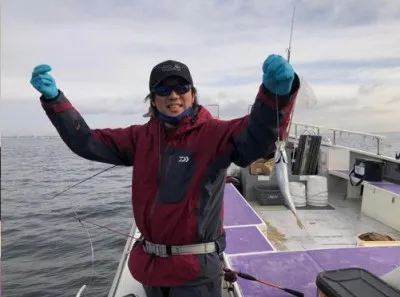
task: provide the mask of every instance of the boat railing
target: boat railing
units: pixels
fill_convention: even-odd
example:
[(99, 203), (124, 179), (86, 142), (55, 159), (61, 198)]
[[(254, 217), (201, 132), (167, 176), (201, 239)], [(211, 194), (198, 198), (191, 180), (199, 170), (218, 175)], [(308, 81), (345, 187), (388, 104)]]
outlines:
[(333, 132), (333, 139), (332, 139), (334, 146), (336, 143), (336, 137), (338, 133), (341, 134), (346, 133), (349, 135), (359, 135), (364, 137), (365, 138), (370, 138), (376, 141), (376, 154), (379, 155), (380, 155), (380, 145), (383, 139), (385, 139), (385, 136), (374, 134), (362, 132), (333, 128), (328, 129)]
[[(381, 155), (381, 149), (380, 149), (382, 141), (386, 138), (385, 136), (363, 132), (334, 128), (325, 128), (324, 126), (292, 121), (289, 133), (289, 137), (299, 140), (300, 135), (308, 133), (324, 137), (323, 138), (323, 142), (329, 145), (342, 146), (337, 144), (338, 136), (339, 138), (342, 134), (353, 135), (358, 135), (364, 137), (364, 139), (370, 138), (376, 141), (376, 155)], [(217, 107), (217, 118), (219, 118), (219, 104), (209, 104), (205, 106), (213, 107)], [(331, 137), (322, 135), (320, 134), (324, 130), (332, 131), (330, 132), (332, 133)], [(251, 112), (252, 104), (248, 105), (248, 114)], [(343, 147), (353, 149), (357, 149), (350, 146), (343, 146)], [(292, 129), (294, 129), (293, 134), (291, 134)], [(363, 150), (359, 151), (368, 152)]]
[[(381, 152), (380, 148), (382, 140), (386, 138), (385, 136), (374, 134), (363, 132), (349, 130), (334, 128), (326, 129), (332, 132), (332, 138), (328, 137), (327, 140), (333, 145), (337, 146), (337, 140), (342, 134), (363, 136), (365, 139), (369, 138), (376, 141), (376, 154), (381, 156)], [(325, 128), (322, 126), (309, 124), (305, 123), (297, 122), (291, 122), (291, 131), (294, 127), (294, 134), (289, 134), (289, 136), (294, 138), (297, 140), (302, 133), (303, 135), (305, 131), (308, 132), (313, 132), (314, 134), (322, 136), (320, 131)], [(351, 148), (353, 147), (345, 146), (347, 148)], [(302, 132), (300, 130), (303, 128)]]
[[(321, 131), (324, 127), (319, 125), (315, 125), (304, 123), (296, 122), (292, 122), (291, 125), (294, 126), (294, 136), (297, 140), (304, 132), (307, 132), (315, 134), (319, 136)], [(303, 129), (300, 133), (299, 131), (302, 127)]]

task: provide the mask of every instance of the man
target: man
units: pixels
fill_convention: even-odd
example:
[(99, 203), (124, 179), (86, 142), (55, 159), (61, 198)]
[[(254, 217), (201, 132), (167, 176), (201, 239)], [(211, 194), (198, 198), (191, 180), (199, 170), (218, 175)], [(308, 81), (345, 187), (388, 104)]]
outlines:
[(221, 296), (221, 280), (222, 272), (219, 255), (225, 250), (225, 235), (223, 227), (223, 197), (226, 171), (231, 162), (244, 168), (257, 159), (273, 153), (278, 133), (277, 114), (279, 115), (280, 131), (286, 130), (300, 82), (298, 77), (286, 60), (277, 55), (271, 55), (264, 61), (262, 80), (251, 113), (241, 118), (225, 121), (216, 119), (198, 102), (196, 89), (189, 68), (180, 62), (169, 60), (156, 65), (151, 72), (149, 84), (150, 118), (146, 124), (114, 129), (91, 129), (63, 93), (57, 88), (54, 79), (47, 73), (52, 69), (47, 65), (39, 65), (33, 71), (31, 83), (42, 95), (40, 99), (47, 115), (68, 147), (76, 154), (89, 160), (119, 165), (134, 166), (132, 181), (132, 196), (133, 214), (142, 238), (131, 252), (129, 260), (129, 268), (133, 277), (143, 284), (148, 297)]

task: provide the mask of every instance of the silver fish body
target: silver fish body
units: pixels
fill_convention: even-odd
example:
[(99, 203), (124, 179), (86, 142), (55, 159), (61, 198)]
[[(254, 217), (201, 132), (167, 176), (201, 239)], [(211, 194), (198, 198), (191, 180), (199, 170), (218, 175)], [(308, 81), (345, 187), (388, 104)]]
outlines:
[(290, 191), (289, 185), (288, 170), (288, 160), (287, 155), (285, 149), (285, 142), (281, 141), (277, 141), (276, 146), (276, 150), (274, 158), (275, 166), (274, 164), (274, 169), (277, 179), (280, 190), (285, 199), (286, 203), (291, 211), (295, 216), (297, 220), (297, 225), (302, 229), (304, 229), (304, 225), (301, 222), (297, 214), (296, 208), (293, 201)]

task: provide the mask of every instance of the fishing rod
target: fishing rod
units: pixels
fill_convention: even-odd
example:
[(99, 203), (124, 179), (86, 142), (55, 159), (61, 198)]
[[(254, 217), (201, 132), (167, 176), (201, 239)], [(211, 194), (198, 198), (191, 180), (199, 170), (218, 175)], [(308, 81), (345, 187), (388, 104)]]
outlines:
[[(293, 11), (291, 23), (291, 28), (290, 33), (289, 42), (287, 50), (287, 60), (289, 64), (290, 62), (292, 45), (293, 32), (295, 15), (296, 8), (295, 4), (293, 7)], [(280, 126), (279, 119), (279, 110), (278, 106), (277, 95), (275, 96), (276, 106), (277, 115), (278, 133), (278, 140), (282, 140), (280, 139), (279, 126)], [(291, 124), (294, 111), (295, 107), (295, 105), (294, 105), (291, 113), (289, 116), (289, 122), (287, 127), (286, 130), (287, 136), (289, 133)]]
[[(287, 51), (288, 52), (287, 56), (287, 60), (289, 64), (290, 62), (292, 45), (292, 42), (294, 26), (295, 15), (296, 9), (296, 5), (293, 6), (293, 11), (291, 25), (290, 35), (289, 39), (289, 43)], [(286, 129), (287, 136), (289, 136), (290, 129), (292, 121), (296, 103), (295, 101), (295, 104), (289, 117), (290, 117), (288, 125)]]
[(236, 281), (238, 276), (239, 277), (250, 281), (254, 281), (270, 287), (284, 291), (294, 296), (300, 297), (304, 297), (304, 293), (291, 289), (283, 287), (279, 285), (268, 282), (264, 280), (257, 279), (257, 278), (249, 274), (232, 270), (231, 269), (223, 268), (223, 270), (225, 273), (224, 277), (225, 281), (231, 282), (231, 283)]
[(296, 6), (294, 4), (293, 11), (291, 27), (289, 42), (289, 45), (287, 50), (288, 54), (287, 57), (287, 61), (290, 62), (291, 53), (291, 49), (292, 37), (294, 24), (295, 10)]

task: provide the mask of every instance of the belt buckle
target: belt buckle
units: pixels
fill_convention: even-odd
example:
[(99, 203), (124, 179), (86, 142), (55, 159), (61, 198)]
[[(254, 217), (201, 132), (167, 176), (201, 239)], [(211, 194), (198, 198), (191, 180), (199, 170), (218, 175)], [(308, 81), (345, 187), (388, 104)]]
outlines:
[(166, 250), (164, 251), (162, 246), (158, 244), (152, 244), (150, 245), (146, 245), (146, 251), (151, 254), (153, 254), (157, 256), (165, 258), (169, 256), (166, 254)]
[(157, 256), (165, 258), (169, 256), (167, 254), (166, 251), (166, 247), (164, 250), (162, 245), (156, 244), (155, 247), (155, 251)]
[(170, 256), (168, 254), (167, 256), (166, 248), (164, 249), (160, 246), (158, 246), (159, 257), (166, 258)]

